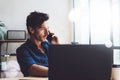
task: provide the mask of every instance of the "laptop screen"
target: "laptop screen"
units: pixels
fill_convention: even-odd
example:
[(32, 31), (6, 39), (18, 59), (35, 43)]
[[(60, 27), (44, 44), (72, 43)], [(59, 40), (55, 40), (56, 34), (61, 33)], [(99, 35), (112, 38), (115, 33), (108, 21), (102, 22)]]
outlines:
[(111, 76), (112, 65), (113, 61), (113, 52), (112, 48), (108, 48), (103, 45), (51, 45), (49, 49), (49, 53), (48, 57), (49, 61), (49, 80), (110, 80)]

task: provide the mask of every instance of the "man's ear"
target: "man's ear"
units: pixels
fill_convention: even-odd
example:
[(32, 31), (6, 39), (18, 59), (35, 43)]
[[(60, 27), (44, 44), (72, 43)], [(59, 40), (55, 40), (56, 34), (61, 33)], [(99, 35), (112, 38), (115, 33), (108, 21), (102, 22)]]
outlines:
[(34, 29), (31, 27), (29, 27), (29, 30), (32, 35), (34, 33)]

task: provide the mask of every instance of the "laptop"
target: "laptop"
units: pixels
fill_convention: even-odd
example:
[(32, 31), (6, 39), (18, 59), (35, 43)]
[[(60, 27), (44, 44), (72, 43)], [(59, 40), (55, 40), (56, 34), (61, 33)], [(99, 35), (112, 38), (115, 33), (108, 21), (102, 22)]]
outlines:
[(49, 63), (49, 70), (48, 74), (49, 80), (110, 80), (111, 76), (112, 67), (113, 61), (113, 50), (112, 48), (108, 48), (104, 45), (51, 45), (49, 49), (48, 61)]

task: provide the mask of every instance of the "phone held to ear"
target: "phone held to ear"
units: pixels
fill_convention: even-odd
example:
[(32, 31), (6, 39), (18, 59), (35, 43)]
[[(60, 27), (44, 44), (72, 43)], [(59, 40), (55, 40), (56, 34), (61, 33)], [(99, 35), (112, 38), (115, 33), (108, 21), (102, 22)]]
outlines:
[(48, 34), (47, 39), (51, 44), (59, 44), (58, 37), (54, 35), (54, 33), (49, 32), (49, 36)]
[(54, 35), (54, 33), (50, 33), (50, 31), (48, 37), (47, 35), (47, 40), (51, 43), (53, 35)]

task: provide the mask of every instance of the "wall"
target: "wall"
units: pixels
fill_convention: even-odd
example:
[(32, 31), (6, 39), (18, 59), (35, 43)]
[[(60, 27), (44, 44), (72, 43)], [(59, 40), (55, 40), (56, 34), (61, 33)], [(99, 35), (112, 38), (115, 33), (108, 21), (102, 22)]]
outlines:
[(48, 24), (50, 28), (51, 31), (53, 32), (59, 37), (60, 43), (64, 44), (69, 43), (72, 41), (72, 35), (71, 37), (72, 33), (71, 26), (72, 26), (68, 18), (68, 15), (71, 9), (72, 0), (0, 0), (0, 21), (3, 21), (5, 24), (7, 28), (7, 30), (26, 30), (26, 16), (32, 11), (37, 11), (44, 12), (49, 14), (50, 18), (48, 22)]

